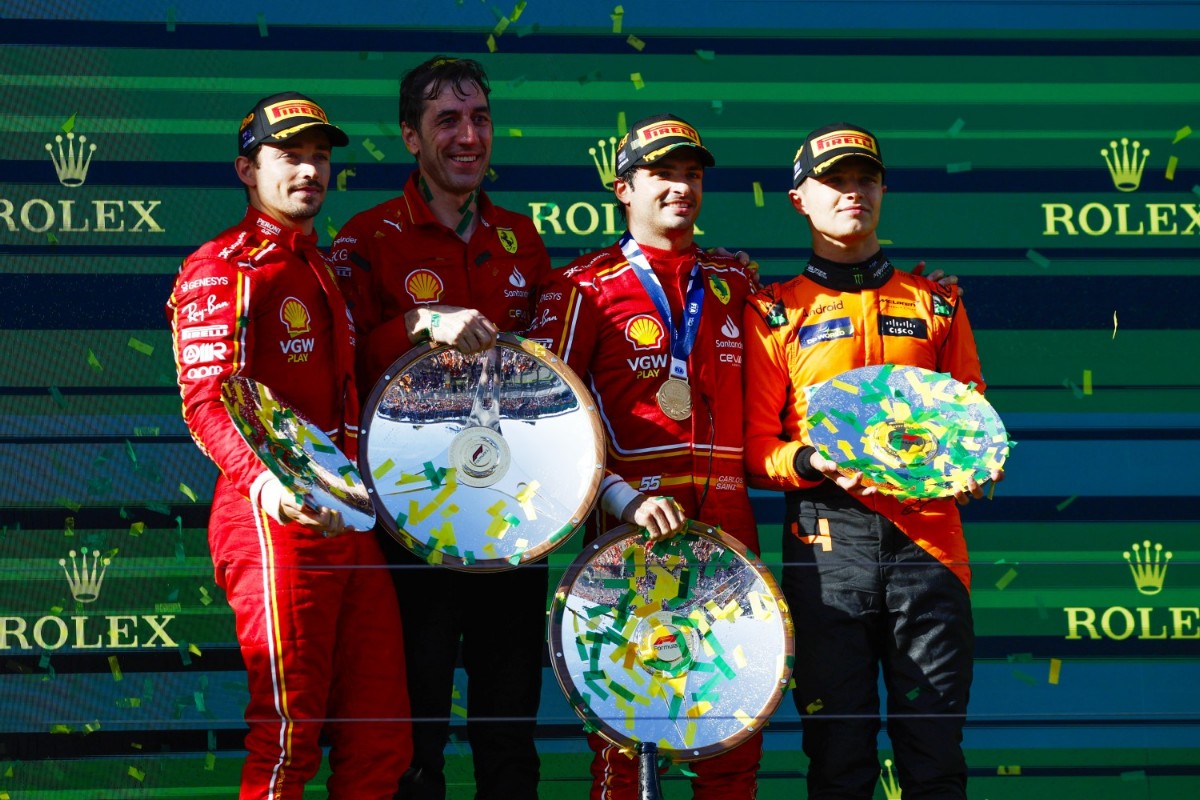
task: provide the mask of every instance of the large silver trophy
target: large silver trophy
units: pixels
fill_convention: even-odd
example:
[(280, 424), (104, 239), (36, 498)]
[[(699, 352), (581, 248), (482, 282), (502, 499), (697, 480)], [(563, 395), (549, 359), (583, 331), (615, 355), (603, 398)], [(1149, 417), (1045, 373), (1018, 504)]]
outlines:
[(270, 387), (245, 377), (235, 376), (226, 380), (221, 387), (223, 403), (241, 435), (266, 467), (310, 510), (326, 507), (340, 511), (345, 527), (360, 531), (370, 531), (375, 523), (375, 512), (365, 486), (356, 467), (321, 429), (279, 399)]
[(463, 570), (499, 571), (540, 559), (565, 542), (581, 525), (596, 499), (604, 467), (603, 435), (596, 406), (580, 379), (559, 359), (537, 342), (502, 333), (495, 347), (470, 357), (446, 346), (420, 345), (407, 352), (387, 370), (366, 399), (360, 437), (360, 465), (383, 527), (406, 548), (428, 562)]
[(693, 521), (682, 534), (651, 546), (643, 530), (623, 524), (586, 546), (560, 582), (552, 601), (549, 637), (553, 670), (570, 703), (587, 726), (622, 749), (658, 752), (674, 761), (695, 761), (728, 751), (762, 729), (780, 701), (791, 677), (794, 650), (793, 627), (788, 607), (767, 567), (738, 541), (715, 528)]

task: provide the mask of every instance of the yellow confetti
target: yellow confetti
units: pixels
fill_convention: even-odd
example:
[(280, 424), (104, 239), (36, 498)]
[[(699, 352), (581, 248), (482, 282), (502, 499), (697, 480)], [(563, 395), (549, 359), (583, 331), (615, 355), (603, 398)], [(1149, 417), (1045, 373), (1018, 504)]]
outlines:
[(154, 347), (147, 343), (141, 341), (136, 338), (131, 336), (127, 344), (131, 348), (141, 353), (146, 356), (151, 356), (154, 351)]
[(760, 181), (753, 181), (753, 188), (754, 202), (756, 207), (764, 207), (764, 200), (762, 187)]
[(1112, 338), (1114, 341), (1117, 333), (1118, 323), (1118, 317), (1117, 310), (1114, 310), (1113, 315), (1113, 329)]
[(133, 766), (129, 766), (127, 774), (131, 777), (140, 782), (144, 781), (145, 776), (145, 772)]
[(336, 179), (336, 187), (338, 191), (347, 191), (347, 181), (348, 177), (356, 177), (356, 170), (352, 168), (346, 168), (339, 172)]
[(137, 521), (130, 525), (130, 536), (141, 536), (145, 528), (145, 523), (141, 521)]
[(205, 765), (204, 769), (207, 771), (213, 771), (215, 767), (216, 759), (215, 754), (211, 752), (207, 752), (205, 758)]
[(806, 712), (809, 714), (813, 714), (820, 710), (824, 707), (823, 702), (820, 698), (810, 703), (806, 706)]
[(1051, 658), (1050, 663), (1048, 682), (1053, 685), (1058, 685), (1060, 677), (1062, 662), (1060, 659), (1055, 658)]
[(493, 30), (493, 35), (498, 38), (505, 32), (511, 21), (506, 17), (501, 17), (497, 24)]
[(1018, 765), (1013, 765), (1011, 766), (999, 766), (997, 770), (997, 775), (1008, 776), (1017, 776), (1021, 775), (1021, 767)]
[(755, 722), (754, 718), (750, 716), (742, 709), (736, 709), (734, 713), (735, 718), (747, 728), (752, 728)]
[(644, 49), (645, 45), (644, 41), (632, 34), (627, 37), (626, 42), (635, 49), (640, 52)]
[(1177, 131), (1172, 144), (1176, 144), (1191, 135), (1193, 131), (1190, 126), (1185, 125)]
[(511, 22), (517, 22), (527, 5), (527, 0), (519, 0), (519, 2), (515, 3), (512, 13), (510, 15)]
[(487, 46), (490, 53), (495, 53), (497, 50), (496, 40), (494, 34), (489, 34), (487, 38)]
[(67, 734), (71, 733), (71, 729), (69, 726), (62, 724), (52, 724), (50, 730), (50, 734)]
[(113, 655), (108, 657), (107, 659), (114, 682), (119, 682), (123, 680), (123, 675), (118, 660), (117, 656)]
[(631, 73), (630, 78), (636, 90), (640, 90), (644, 88), (645, 84), (640, 72), (634, 72), (636, 73)]
[(181, 482), (178, 489), (194, 503), (197, 499), (196, 493), (187, 485)]
[(363, 140), (363, 146), (376, 161), (380, 161), (385, 158), (385, 154), (379, 150), (370, 138)]
[(995, 583), (997, 590), (1003, 590), (1016, 578), (1018, 574), (1015, 569), (1010, 569)]
[(97, 372), (103, 371), (103, 366), (91, 348), (87, 348), (87, 362), (92, 369)]
[(198, 646), (193, 643), (188, 643), (188, 652), (199, 657), (202, 656), (201, 650)]
[(516, 128), (510, 128), (509, 133), (510, 137), (517, 138), (523, 138), (523, 133), (522, 129)]
[(1178, 162), (1178, 157), (1174, 155), (1169, 157), (1167, 166), (1164, 175), (1167, 181), (1174, 181), (1175, 172)]
[(611, 16), (613, 26), (612, 31), (615, 35), (621, 33), (624, 10), (622, 5), (618, 5), (614, 7)]
[(77, 113), (74, 113), (60, 126), (63, 133), (69, 133), (74, 129)]
[(622, 110), (618, 112), (617, 119), (617, 130), (620, 135), (625, 135), (628, 131), (626, 119), (626, 112)]
[(1086, 369), (1083, 372), (1083, 395), (1092, 395), (1093, 389), (1092, 379), (1093, 377), (1092, 370)]
[(834, 379), (832, 382), (833, 386), (846, 392), (855, 395), (859, 394), (859, 389), (855, 386), (844, 382), (838, 379)]
[(745, 655), (742, 645), (738, 644), (732, 653), (733, 658), (739, 669), (744, 668), (748, 665), (748, 661)]

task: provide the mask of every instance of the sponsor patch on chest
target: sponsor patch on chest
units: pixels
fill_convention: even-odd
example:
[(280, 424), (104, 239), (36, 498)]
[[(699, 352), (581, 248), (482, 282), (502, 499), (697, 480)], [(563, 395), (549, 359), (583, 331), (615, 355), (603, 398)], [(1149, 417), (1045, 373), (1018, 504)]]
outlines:
[(820, 321), (800, 328), (798, 339), (801, 347), (806, 348), (824, 342), (844, 338), (852, 338), (854, 334), (853, 325), (849, 318), (844, 317)]
[(925, 320), (917, 318), (901, 317), (886, 315), (879, 315), (879, 333), (884, 336), (894, 336), (928, 340), (928, 333), (927, 324)]

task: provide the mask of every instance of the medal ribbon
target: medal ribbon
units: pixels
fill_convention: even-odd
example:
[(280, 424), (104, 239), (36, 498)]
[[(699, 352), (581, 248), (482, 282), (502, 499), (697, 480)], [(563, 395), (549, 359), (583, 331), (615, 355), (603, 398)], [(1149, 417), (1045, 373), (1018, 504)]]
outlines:
[(688, 382), (687, 359), (695, 344), (703, 306), (704, 292), (698, 260), (693, 265), (683, 306), (683, 313), (680, 325), (676, 326), (672, 317), (666, 295), (657, 276), (651, 267), (645, 255), (627, 231), (620, 241), (621, 250), (653, 303), (670, 336), (671, 363), (669, 376)]

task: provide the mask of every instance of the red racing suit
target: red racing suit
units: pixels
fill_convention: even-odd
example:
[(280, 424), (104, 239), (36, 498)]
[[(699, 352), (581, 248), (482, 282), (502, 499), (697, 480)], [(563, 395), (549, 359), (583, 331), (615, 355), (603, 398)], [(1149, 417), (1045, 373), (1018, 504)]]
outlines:
[[(611, 481), (619, 480), (646, 494), (670, 496), (680, 503), (687, 517), (716, 525), (758, 553), (758, 537), (744, 480), (742, 437), (742, 363), (741, 312), (752, 285), (737, 260), (707, 254), (694, 246), (680, 255), (640, 245), (666, 294), (673, 319), (679, 321), (692, 267), (699, 262), (705, 293), (696, 341), (687, 361), (693, 411), (689, 419), (677, 422), (662, 412), (655, 395), (668, 375), (671, 339), (653, 303), (618, 244), (580, 258), (552, 275), (541, 292), (529, 336), (558, 354), (588, 385), (597, 402), (607, 434), (607, 463)], [(763, 742), (758, 734), (732, 750), (692, 764), (694, 797), (698, 800), (730, 800), (753, 797)], [(631, 800), (638, 796), (637, 762), (597, 735), (591, 733), (588, 740), (594, 750), (592, 800)], [(597, 506), (588, 534), (591, 538), (622, 523)]]
[[(408, 681), (414, 719), (414, 756), (399, 797), (445, 797), (444, 752), (448, 739), (455, 666), (461, 656), (468, 683), (468, 724), (478, 797), (536, 800), (540, 769), (535, 734), (542, 679), (549, 572), (545, 563), (490, 574), (463, 572), (425, 564), (385, 534), (380, 535), (403, 613), (408, 652), (421, 654), (408, 663)], [(364, 399), (387, 367), (410, 348), (403, 315), (419, 305), (443, 304), (478, 309), (503, 332), (522, 332), (528, 324), (536, 289), (551, 268), (548, 253), (530, 218), (495, 206), (483, 191), (477, 196), (478, 225), (467, 242), (437, 220), (422, 194), (419, 172), (414, 172), (401, 195), (355, 216), (339, 232), (329, 254), (364, 343), (358, 372)], [(504, 598), (505, 625), (479, 612), (478, 597)]]
[(746, 307), (746, 464), (752, 485), (787, 490), (781, 586), (793, 611), (797, 646), (793, 699), (803, 720), (802, 743), (809, 760), (807, 779), (809, 797), (872, 797), (878, 780), (879, 684), (880, 666), (887, 691), (887, 723), (899, 780), (906, 797), (966, 798), (967, 769), (960, 745), (973, 669), (973, 633), (966, 545), (955, 499), (902, 502), (889, 495), (853, 496), (813, 471), (803, 459), (797, 472), (796, 457), (806, 458), (806, 388), (858, 367), (888, 363), (945, 372), (962, 382), (983, 383), (971, 329), (956, 287), (943, 288), (923, 278), (895, 270), (882, 253), (860, 265), (838, 265), (813, 256), (801, 276), (758, 292)]
[(167, 305), (185, 421), (197, 445), (219, 468), (209, 524), (209, 543), (218, 582), (234, 611), (238, 638), (249, 679), (247, 754), (242, 777), (241, 798), (299, 798), (322, 761), (318, 738), (323, 726), (331, 744), (328, 789), (333, 799), (389, 798), (412, 753), (400, 619), (377, 542), (367, 533), (351, 532), (329, 538), (297, 524), (279, 524), (259, 504), (259, 490), (270, 474), (238, 432), (221, 400), (220, 388), (226, 377), (243, 376), (265, 384), (284, 403), (325, 431), (352, 461), (356, 457), (358, 402), (353, 378), (354, 330), (333, 275), (316, 248), (316, 235), (301, 235), (250, 208), (243, 221), (201, 247), (183, 262)]
[(503, 332), (518, 332), (528, 327), (535, 289), (550, 271), (550, 259), (530, 218), (493, 205), (484, 191), (478, 195), (477, 206), (480, 222), (468, 243), (436, 219), (421, 193), (418, 171), (407, 181), (403, 194), (354, 216), (339, 232), (329, 254), (362, 339), (363, 394), (392, 362), (412, 346), (405, 331), (404, 314), (421, 305), (441, 304), (478, 309)]

